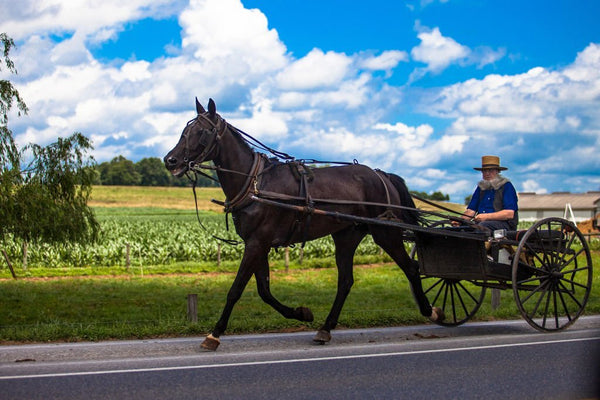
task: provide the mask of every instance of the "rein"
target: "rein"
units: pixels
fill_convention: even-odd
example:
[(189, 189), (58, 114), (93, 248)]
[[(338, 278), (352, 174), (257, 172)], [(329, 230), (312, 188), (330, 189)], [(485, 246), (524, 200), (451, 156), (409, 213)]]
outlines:
[[(207, 170), (243, 175), (247, 178), (240, 192), (231, 200), (220, 201), (215, 199), (210, 201), (225, 207), (226, 230), (230, 230), (227, 215), (235, 209), (243, 207), (260, 198), (283, 201), (309, 201), (314, 207), (314, 203), (337, 204), (351, 204), (386, 207), (390, 210), (397, 209), (415, 210), (419, 212), (448, 219), (471, 225), (477, 225), (459, 217), (455, 217), (431, 211), (422, 210), (404, 206), (391, 204), (390, 197), (387, 186), (380, 175), (378, 169), (373, 172), (383, 183), (388, 201), (387, 203), (362, 202), (330, 199), (315, 199), (308, 196), (291, 196), (273, 192), (259, 191), (259, 178), (264, 171), (264, 166), (267, 156), (253, 150), (254, 160), (249, 172), (244, 172), (227, 169), (214, 165), (204, 165), (206, 158), (213, 152), (217, 157), (219, 150), (218, 143), (228, 128), (240, 135), (242, 139), (251, 147), (267, 151), (277, 159), (281, 159), (288, 163), (296, 162), (297, 163), (351, 165), (359, 163), (356, 159), (352, 162), (322, 161), (311, 159), (298, 159), (288, 154), (269, 147), (250, 135), (228, 123), (219, 115), (216, 123), (203, 114), (199, 114), (196, 118), (189, 121), (188, 125), (202, 118), (211, 125), (212, 129), (204, 129), (200, 143), (205, 146), (200, 155), (194, 160), (188, 160), (189, 148), (187, 135), (186, 140), (185, 160), (188, 164), (186, 175), (192, 183), (196, 212), (196, 216), (200, 226), (207, 232), (209, 231), (203, 224), (200, 217), (196, 189), (199, 174), (220, 184), (219, 180), (202, 171)], [(410, 194), (412, 197), (436, 208), (459, 216), (463, 214), (456, 211), (415, 195)], [(209, 234), (215, 239), (231, 245), (237, 245), (242, 243), (241, 241), (223, 238), (210, 233)], [(193, 172), (193, 177), (188, 172)]]

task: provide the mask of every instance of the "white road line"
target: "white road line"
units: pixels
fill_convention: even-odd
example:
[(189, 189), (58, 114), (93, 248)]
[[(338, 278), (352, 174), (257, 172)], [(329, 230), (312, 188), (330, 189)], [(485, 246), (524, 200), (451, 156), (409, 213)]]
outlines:
[(490, 345), (454, 348), (393, 352), (387, 353), (334, 356), (310, 358), (293, 359), (262, 361), (255, 361), (232, 363), (201, 365), (166, 367), (94, 371), (56, 373), (7, 376), (0, 376), (0, 380), (9, 380), (43, 378), (49, 378), (73, 376), (81, 376), (117, 374), (148, 372), (158, 372), (184, 370), (209, 369), (214, 368), (249, 366), (277, 364), (287, 364), (339, 360), (373, 358), (380, 357), (399, 356), (453, 352), (494, 349), (510, 347), (517, 347), (579, 342), (600, 340), (598, 337), (589, 337), (587, 338), (581, 338), (558, 340)]

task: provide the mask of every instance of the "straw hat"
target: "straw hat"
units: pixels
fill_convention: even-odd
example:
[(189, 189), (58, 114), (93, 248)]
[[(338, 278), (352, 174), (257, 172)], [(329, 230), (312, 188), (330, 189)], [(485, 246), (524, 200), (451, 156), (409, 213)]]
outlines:
[(485, 169), (497, 169), (501, 171), (505, 170), (509, 169), (508, 168), (500, 166), (500, 158), (497, 156), (485, 155), (487, 156), (482, 156), (482, 166), (479, 168), (475, 167), (474, 169), (480, 171), (484, 170)]

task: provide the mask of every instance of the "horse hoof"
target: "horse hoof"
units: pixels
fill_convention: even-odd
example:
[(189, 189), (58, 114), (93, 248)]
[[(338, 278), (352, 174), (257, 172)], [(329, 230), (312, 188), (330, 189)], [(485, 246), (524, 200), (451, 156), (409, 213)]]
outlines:
[(433, 322), (441, 322), (445, 319), (445, 315), (442, 309), (438, 307), (433, 307), (431, 316), (428, 318)]
[(206, 350), (212, 351), (216, 351), (220, 343), (220, 339), (215, 337), (211, 334), (209, 334), (205, 339), (201, 345), (202, 348)]
[(315, 343), (322, 344), (328, 343), (331, 339), (331, 335), (330, 332), (323, 330), (319, 330), (315, 336), (313, 340)]
[(311, 322), (315, 319), (312, 312), (309, 308), (305, 307), (298, 307), (294, 310), (295, 318), (300, 321)]

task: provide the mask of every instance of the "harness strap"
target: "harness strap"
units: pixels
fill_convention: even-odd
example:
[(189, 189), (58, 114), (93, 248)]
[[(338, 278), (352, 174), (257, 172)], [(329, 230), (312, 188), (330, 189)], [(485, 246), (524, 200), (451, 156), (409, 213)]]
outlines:
[(248, 196), (251, 193), (258, 194), (259, 177), (261, 176), (260, 171), (263, 169), (265, 160), (263, 155), (260, 153), (254, 153), (254, 158), (253, 163), (242, 190), (231, 200), (227, 200), (223, 203), (226, 212), (230, 212), (237, 208), (241, 208), (250, 203), (251, 201)]

